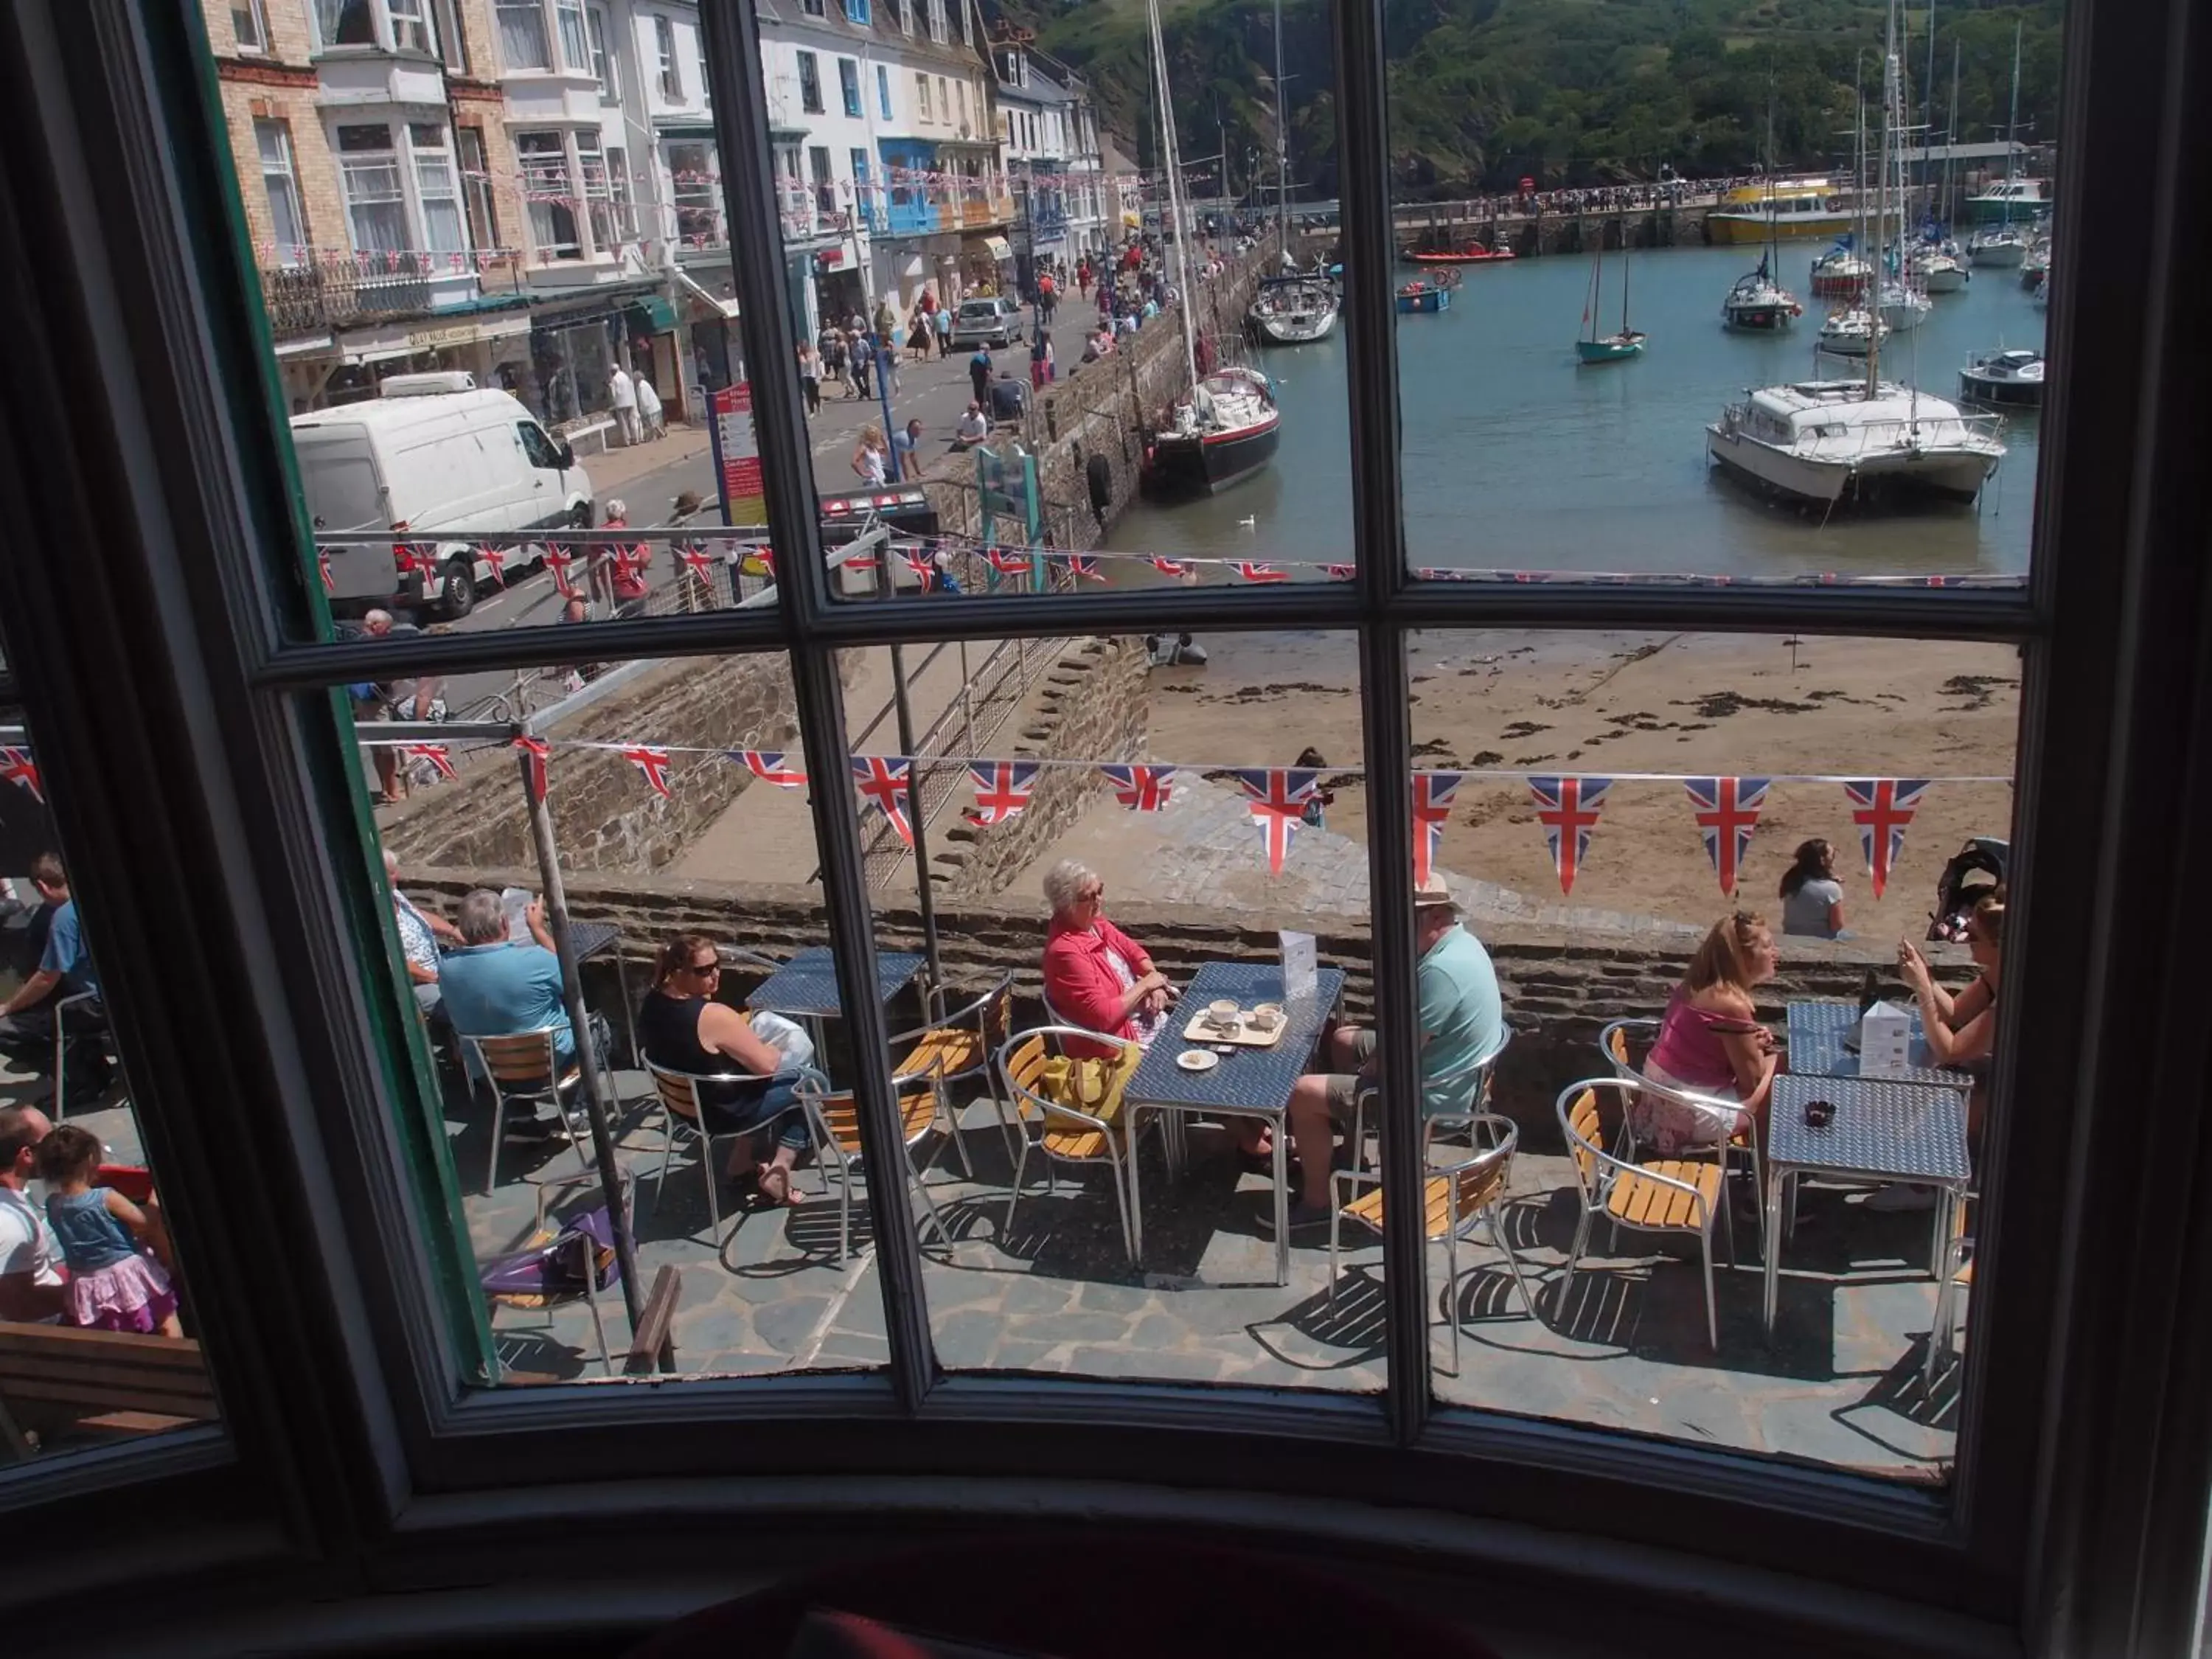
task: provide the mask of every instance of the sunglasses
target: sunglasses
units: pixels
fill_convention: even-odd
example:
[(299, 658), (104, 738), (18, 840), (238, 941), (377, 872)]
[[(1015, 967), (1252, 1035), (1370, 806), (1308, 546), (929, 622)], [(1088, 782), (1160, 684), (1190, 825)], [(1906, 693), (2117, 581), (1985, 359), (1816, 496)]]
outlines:
[(721, 969), (721, 963), (717, 960), (703, 964), (695, 963), (690, 965), (688, 970), (692, 974), (704, 975), (718, 975)]

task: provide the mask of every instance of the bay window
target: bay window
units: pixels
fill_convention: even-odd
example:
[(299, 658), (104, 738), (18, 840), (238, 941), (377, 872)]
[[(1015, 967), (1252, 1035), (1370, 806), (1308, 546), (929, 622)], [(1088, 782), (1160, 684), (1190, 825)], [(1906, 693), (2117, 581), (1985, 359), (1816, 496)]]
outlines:
[(380, 124), (339, 125), (336, 131), (339, 175), (355, 252), (359, 254), (397, 254), (417, 246), (410, 233), (400, 159), (394, 147), (390, 126)]
[[(1747, 262), (1707, 247), (1686, 207), (1588, 204), (1600, 247), (1510, 210), (1522, 166), (1584, 186), (1567, 161), (1470, 160), (1485, 239), (1523, 239), (1498, 287), (1444, 315), (1398, 306), (1395, 161), (1443, 149), (1407, 97), (1413, 13), (1331, 7), (1300, 132), (1327, 147), (1345, 276), (1339, 341), (1273, 380), (1234, 376), (1085, 459), (1103, 461), (1110, 504), (1210, 464), (1200, 427), (1241, 441), (1255, 471), (1216, 501), (1138, 502), (1103, 527), (1007, 444), (933, 459), (927, 533), (873, 520), (855, 553), (842, 445), (820, 477), (791, 362), (807, 283), (827, 306), (875, 293), (843, 248), (787, 258), (758, 141), (757, 19), (748, 3), (707, 63), (722, 135), (665, 142), (682, 224), (696, 180), (726, 177), (733, 319), (726, 360), (756, 370), (709, 537), (645, 502), (618, 538), (554, 422), (600, 409), (636, 298), (562, 297), (496, 360), (518, 408), (472, 438), (558, 497), (532, 528), (395, 532), (340, 410), (289, 411), (232, 217), (200, 191), (196, 165), (258, 155), (280, 240), (281, 125), (226, 143), (223, 110), (185, 78), (156, 72), (198, 36), (167, 8), (124, 32), (67, 6), (0, 32), (13, 164), (0, 269), (18, 273), (19, 403), (70, 419), (6, 439), (8, 506), (70, 558), (0, 560), (0, 750), (27, 750), (81, 889), (149, 1168), (158, 1172), (209, 1381), (193, 1428), (0, 1471), (25, 1516), (10, 1578), (26, 1620), (158, 1595), (212, 1649), (314, 1650), (409, 1605), (418, 1646), (504, 1621), (594, 1630), (696, 1606), (701, 1561), (780, 1575), (910, 1541), (917, 1528), (1018, 1526), (1076, 1559), (1102, 1519), (1200, 1545), (1221, 1538), (1330, 1560), (1370, 1595), (1475, 1608), (1503, 1650), (2184, 1652), (2197, 1638), (2212, 1436), (2201, 1425), (2212, 1382), (2201, 1218), (2201, 1011), (2211, 981), (2185, 892), (2212, 811), (2199, 784), (2212, 609), (2197, 535), (2191, 165), (2212, 118), (2181, 74), (2130, 71), (2201, 37), (2205, 0), (2076, 1), (2052, 227), (2051, 378), (2039, 420), (2013, 424), (1979, 514), (1780, 512), (1699, 470), (1737, 427), (1721, 404), (1760, 343), (1693, 331)], [(463, 244), (470, 130), (333, 120), (351, 240), (363, 254)], [(466, 1025), (471, 952), (550, 938), (544, 1103), (426, 1016), (407, 908), (452, 919), (469, 944), (432, 947), (448, 1025)], [(683, 1076), (643, 1066), (641, 977), (701, 1021), (725, 1010), (791, 1097), (759, 1146), (734, 1158)], [(623, 239), (629, 195), (596, 129), (514, 135), (533, 256), (574, 258)], [(1938, 1030), (1973, 992), (1991, 999), (1994, 1036), (1958, 1077), (1860, 1075), (1867, 976)], [(1656, 337), (1644, 360), (1578, 368), (1540, 320), (1595, 280)], [(1964, 943), (1929, 935), (1960, 848), (2002, 847), (1999, 908)], [(472, 626), (365, 637), (334, 625), (427, 574), (427, 611), (495, 607)], [(1784, 934), (1785, 871), (1844, 887), (1855, 938)], [(545, 67), (566, 10), (494, 7), (507, 69)], [(623, 1590), (654, 1610), (615, 1614), (578, 1579), (580, 1535), (620, 1539)], [(1267, 239), (1188, 297), (1235, 324)], [(1916, 1170), (1816, 1139), (1931, 1127)], [(2008, 283), (1948, 325), (2029, 327), (2035, 309)], [(405, 722), (386, 688), (443, 681), (455, 719)], [(1144, 1017), (1105, 1046), (1124, 1088), (1110, 1117), (1080, 1045)], [(1176, 306), (1117, 349), (1181, 364)], [(54, 180), (108, 174), (138, 210), (126, 221)], [(1039, 448), (1091, 404), (1048, 385)], [(1725, 1058), (1680, 1121), (1684, 1065)], [(808, 146), (808, 183), (835, 200), (828, 144)], [(630, 599), (593, 583), (645, 548)], [(97, 64), (123, 114), (76, 94)]]
[(429, 13), (429, 0), (383, 0), (393, 48), (430, 54), (434, 49), (434, 33)]
[(584, 0), (554, 0), (558, 30), (564, 67), (572, 71), (592, 72), (594, 64), (590, 45)]
[[(727, 241), (714, 146), (705, 142), (669, 140), (666, 144), (666, 161), (670, 177), (678, 243), (686, 246), (719, 246)], [(795, 173), (795, 158), (787, 155), (787, 170)]]
[(549, 70), (554, 67), (543, 0), (494, 0), (494, 13), (499, 33), (501, 60), (506, 70)]

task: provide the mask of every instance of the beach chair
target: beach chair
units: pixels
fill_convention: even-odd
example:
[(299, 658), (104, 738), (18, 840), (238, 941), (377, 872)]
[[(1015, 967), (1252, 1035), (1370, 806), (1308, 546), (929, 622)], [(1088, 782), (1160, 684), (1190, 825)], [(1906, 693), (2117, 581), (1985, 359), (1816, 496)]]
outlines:
[(1033, 1150), (1046, 1161), (1049, 1192), (1056, 1183), (1057, 1165), (1109, 1167), (1126, 1250), (1133, 1268), (1138, 1265), (1129, 1212), (1125, 1158), (1134, 1154), (1122, 1119), (1109, 1121), (1047, 1097), (1040, 1090), (1047, 1062), (1060, 1053), (1065, 1038), (1116, 1042), (1079, 1026), (1048, 1025), (1012, 1035), (1000, 1048), (995, 1059), (1018, 1139), (1013, 1182), (1006, 1215), (1009, 1231), (1022, 1193), (1027, 1160)]

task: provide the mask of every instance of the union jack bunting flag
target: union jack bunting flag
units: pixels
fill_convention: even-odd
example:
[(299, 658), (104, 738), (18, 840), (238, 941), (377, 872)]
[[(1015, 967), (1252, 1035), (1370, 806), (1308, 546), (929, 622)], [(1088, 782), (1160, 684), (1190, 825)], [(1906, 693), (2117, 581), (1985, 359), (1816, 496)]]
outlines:
[(410, 544), (395, 543), (393, 549), (394, 565), (403, 575), (434, 574), (436, 569), (436, 562), (434, 555), (427, 549), (419, 549)]
[(574, 590), (569, 580), (568, 571), (574, 561), (574, 554), (566, 545), (556, 544), (547, 546), (544, 562), (552, 574), (556, 590), (564, 599), (574, 596)]
[(1288, 573), (1266, 562), (1249, 561), (1237, 561), (1234, 565), (1237, 573), (1245, 581), (1255, 583), (1277, 583), (1288, 581), (1291, 579)]
[(914, 844), (913, 829), (906, 811), (911, 758), (904, 757), (852, 757), (849, 763), (860, 794), (881, 811), (908, 848)]
[(931, 553), (926, 549), (905, 550), (903, 556), (909, 569), (917, 580), (920, 590), (926, 592), (936, 590), (942, 586), (942, 579)]
[(29, 751), (15, 746), (0, 746), (0, 775), (27, 790), (37, 801), (43, 804), (44, 799), (41, 779)]
[(441, 778), (453, 779), (458, 776), (447, 744), (418, 743), (403, 745), (403, 753), (409, 758), (427, 760)]
[(1032, 556), (1026, 551), (993, 546), (984, 549), (985, 557), (994, 569), (1003, 574), (1025, 575), (1030, 573), (1032, 567)]
[(1234, 774), (1246, 793), (1248, 809), (1262, 836), (1271, 873), (1279, 874), (1307, 802), (1314, 794), (1319, 774), (1315, 769), (1256, 769), (1235, 770)]
[(633, 575), (643, 575), (651, 562), (651, 549), (648, 544), (641, 542), (627, 547), (617, 544), (614, 550), (614, 558), (617, 569)]
[(1116, 799), (1124, 807), (1139, 811), (1158, 811), (1169, 803), (1176, 768), (1170, 766), (1145, 765), (1104, 765), (1099, 769), (1115, 787)]
[(1080, 554), (1073, 554), (1068, 556), (1067, 562), (1071, 573), (1079, 579), (1103, 583), (1109, 580), (1097, 560)]
[(688, 572), (703, 582), (708, 579), (717, 562), (714, 557), (696, 544), (686, 543), (677, 549), (677, 556)]
[(1357, 568), (1355, 565), (1345, 563), (1330, 563), (1324, 566), (1325, 575), (1331, 580), (1351, 580), (1356, 579)]
[(319, 577), (326, 595), (335, 593), (335, 580), (327, 550), (318, 550), (317, 558)]
[(1179, 577), (1188, 573), (1190, 568), (1188, 563), (1161, 556), (1154, 556), (1150, 557), (1149, 562), (1161, 574), (1172, 577)]
[(508, 556), (506, 550), (484, 543), (476, 549), (477, 556), (485, 563), (495, 582), (503, 587), (505, 584), (504, 566)]
[(1858, 830), (1875, 898), (1882, 896), (1891, 869), (1901, 852), (1904, 835), (1929, 783), (1924, 779), (1846, 780), (1844, 786), (1855, 810), (1852, 816)]
[(1427, 881), (1432, 872), (1437, 849), (1449, 815), (1450, 804), (1463, 775), (1455, 772), (1415, 772), (1413, 777), (1413, 854), (1414, 881), (1418, 884)]
[(1766, 778), (1705, 778), (1685, 779), (1704, 845), (1724, 895), (1732, 896), (1736, 890), (1739, 872), (1771, 781)]
[(625, 746), (620, 751), (623, 758), (637, 767), (653, 789), (663, 798), (672, 795), (666, 781), (671, 761), (667, 749), (657, 746), (632, 744)]
[(524, 760), (526, 784), (532, 805), (544, 801), (547, 793), (547, 765), (550, 745), (544, 740), (526, 736), (519, 736), (513, 740), (513, 745)]
[(1006, 823), (1018, 817), (1029, 805), (1040, 769), (1036, 763), (987, 762), (970, 764), (969, 769), (976, 789), (976, 809), (965, 814), (969, 821), (981, 826)]
[(752, 775), (765, 782), (784, 788), (801, 788), (807, 780), (805, 772), (795, 765), (786, 764), (789, 751), (763, 751), (753, 750), (730, 750), (732, 756)]
[(1611, 778), (1581, 776), (1531, 776), (1529, 781), (1564, 895), (1571, 892), (1601, 808), (1602, 798), (1612, 784)]

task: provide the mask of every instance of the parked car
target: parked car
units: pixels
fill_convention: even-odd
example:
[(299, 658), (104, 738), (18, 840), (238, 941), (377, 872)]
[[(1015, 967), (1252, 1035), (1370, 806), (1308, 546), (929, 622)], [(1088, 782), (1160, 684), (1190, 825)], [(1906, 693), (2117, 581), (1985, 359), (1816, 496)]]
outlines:
[[(332, 612), (349, 616), (376, 607), (465, 617), (492, 570), (478, 554), (483, 538), (543, 529), (590, 526), (593, 520), (592, 486), (568, 443), (550, 437), (525, 406), (506, 392), (476, 387), (472, 374), (453, 372), (390, 376), (377, 399), (295, 416), (290, 424), (308, 512), (317, 536), (358, 532), (375, 539), (322, 544)], [(542, 564), (544, 548), (525, 546), (509, 568)], [(404, 556), (394, 551), (394, 532), (414, 534)]]
[(1005, 298), (988, 297), (963, 301), (957, 313), (951, 342), (955, 349), (987, 344), (997, 349), (1023, 339), (1020, 310), (1017, 305)]

